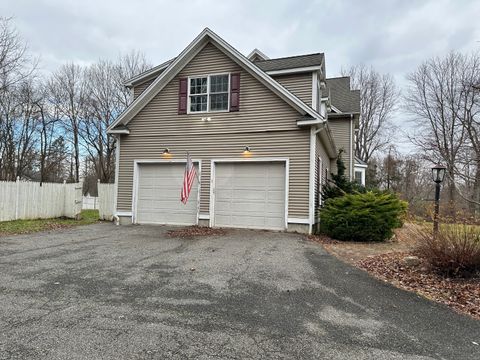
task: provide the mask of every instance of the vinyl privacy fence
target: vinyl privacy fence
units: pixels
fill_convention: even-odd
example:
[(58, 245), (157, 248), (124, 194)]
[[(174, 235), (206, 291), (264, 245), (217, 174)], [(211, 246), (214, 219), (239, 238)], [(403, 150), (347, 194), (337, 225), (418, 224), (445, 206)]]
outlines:
[(102, 220), (109, 220), (109, 221), (113, 219), (114, 207), (114, 200), (115, 184), (107, 183), (102, 183), (98, 182), (98, 202), (99, 218)]
[(60, 217), (76, 218), (80, 216), (82, 205), (82, 183), (67, 184), (49, 183), (43, 183), (41, 187), (39, 182), (17, 181), (14, 182), (0, 181), (0, 221), (5, 221), (21, 219), (53, 218)]

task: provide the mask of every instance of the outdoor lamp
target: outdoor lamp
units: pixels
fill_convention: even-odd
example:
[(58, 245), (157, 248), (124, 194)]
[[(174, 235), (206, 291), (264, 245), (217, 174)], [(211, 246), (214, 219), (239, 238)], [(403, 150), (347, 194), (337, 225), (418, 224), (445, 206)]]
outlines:
[(436, 237), (438, 233), (439, 223), (439, 210), (440, 192), (441, 188), (440, 184), (444, 179), (445, 175), (446, 167), (440, 164), (436, 164), (432, 169), (432, 178), (436, 185), (435, 188), (435, 202), (433, 228), (433, 236)]
[(245, 146), (243, 153), (243, 154), (247, 155), (251, 153), (250, 147), (249, 146)]
[(438, 164), (433, 167), (432, 168), (432, 176), (433, 180), (435, 183), (439, 183), (443, 182), (445, 175), (446, 167), (440, 164)]
[(169, 149), (167, 148), (165, 148), (162, 153), (164, 155), (169, 155), (170, 153)]

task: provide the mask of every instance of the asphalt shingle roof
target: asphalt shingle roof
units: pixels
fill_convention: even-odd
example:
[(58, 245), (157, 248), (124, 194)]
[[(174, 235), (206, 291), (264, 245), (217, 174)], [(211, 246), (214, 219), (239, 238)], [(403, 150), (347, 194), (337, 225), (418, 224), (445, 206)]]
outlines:
[(306, 67), (315, 66), (322, 66), (324, 58), (324, 53), (313, 53), (315, 54), (310, 54), (287, 57), (263, 60), (254, 61), (254, 64), (258, 66), (261, 70), (266, 71), (271, 71), (289, 69)]
[(327, 88), (326, 91), (329, 95), (331, 100), (331, 104), (338, 109), (343, 112), (360, 112), (360, 90), (351, 90), (350, 85), (350, 77), (338, 77), (336, 78), (327, 78), (326, 81)]

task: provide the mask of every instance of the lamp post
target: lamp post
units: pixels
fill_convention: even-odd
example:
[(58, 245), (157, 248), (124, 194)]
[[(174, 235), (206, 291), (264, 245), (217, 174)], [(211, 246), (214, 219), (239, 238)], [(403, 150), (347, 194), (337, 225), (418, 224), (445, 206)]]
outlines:
[(432, 178), (436, 185), (435, 190), (435, 204), (434, 215), (433, 234), (435, 238), (438, 232), (439, 220), (439, 205), (440, 195), (441, 183), (443, 182), (445, 175), (446, 167), (440, 164), (436, 164), (432, 169)]

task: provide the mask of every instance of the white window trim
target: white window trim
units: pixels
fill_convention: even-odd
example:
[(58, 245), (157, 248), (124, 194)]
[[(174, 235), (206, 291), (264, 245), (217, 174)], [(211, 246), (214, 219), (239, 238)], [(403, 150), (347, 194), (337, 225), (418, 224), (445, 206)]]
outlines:
[[(192, 76), (188, 77), (187, 82), (188, 80), (187, 88), (188, 92), (187, 93), (187, 114), (217, 113), (228, 112), (230, 111), (230, 91), (231, 77), (231, 73), (214, 73), (212, 74), (200, 75), (196, 76)], [(227, 105), (227, 109), (223, 110), (210, 110), (210, 78), (213, 76), (220, 76), (223, 75), (228, 75), (227, 97), (228, 99)], [(190, 90), (190, 79), (206, 78), (207, 78), (207, 94), (195, 94), (191, 95)], [(200, 96), (201, 95), (207, 95), (207, 111), (191, 111), (191, 96), (196, 96), (196, 95)]]

